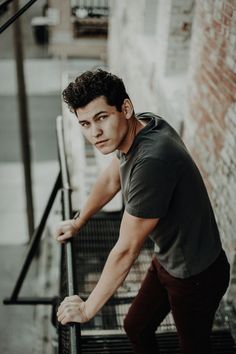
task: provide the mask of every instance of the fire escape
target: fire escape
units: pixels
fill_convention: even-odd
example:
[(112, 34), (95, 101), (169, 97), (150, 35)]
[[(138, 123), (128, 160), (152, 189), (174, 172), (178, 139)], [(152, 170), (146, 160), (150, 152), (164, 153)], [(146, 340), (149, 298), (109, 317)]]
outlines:
[[(27, 255), (12, 293), (10, 297), (4, 300), (5, 305), (37, 305), (42, 304), (51, 306), (52, 312), (52, 323), (55, 327), (58, 335), (57, 353), (62, 354), (96, 353), (113, 354), (118, 353), (127, 354), (132, 352), (130, 344), (123, 330), (123, 319), (130, 305), (138, 290), (141, 281), (147, 269), (153, 254), (153, 243), (148, 239), (126, 280), (104, 307), (90, 322), (82, 325), (73, 323), (66, 326), (59, 325), (56, 320), (56, 310), (59, 303), (67, 296), (79, 294), (81, 298), (86, 299), (97, 282), (108, 254), (118, 238), (122, 209), (115, 212), (103, 211), (97, 214), (83, 227), (78, 236), (61, 246), (59, 292), (53, 297), (20, 297), (19, 293), (32, 261), (37, 252), (45, 225), (58, 192), (61, 192), (62, 219), (72, 218), (74, 214), (71, 198), (72, 188), (70, 182), (67, 153), (65, 147), (65, 128), (64, 119), (60, 115), (57, 119), (57, 135), (60, 169), (47, 204), (39, 224), (33, 234)], [(81, 1), (82, 5), (75, 4), (71, 11), (76, 18), (73, 24), (75, 37), (94, 35), (94, 30), (98, 30), (99, 37), (106, 35), (107, 23), (105, 1), (103, 8), (86, 6), (86, 1)], [(216, 315), (212, 336), (213, 349), (215, 354), (225, 354), (235, 353), (236, 348), (231, 334), (230, 323), (223, 301)], [(166, 318), (158, 329), (157, 336), (161, 354), (175, 354), (180, 353), (175, 325), (171, 314)], [(84, 141), (84, 153), (87, 167), (86, 184), (85, 188), (88, 193), (96, 175), (96, 169), (94, 165), (96, 159), (94, 149)], [(27, 5), (8, 21), (8, 23), (1, 27), (1, 32), (5, 29), (35, 2), (31, 0)], [(10, 2), (10, 0), (0, 2), (0, 8)]]

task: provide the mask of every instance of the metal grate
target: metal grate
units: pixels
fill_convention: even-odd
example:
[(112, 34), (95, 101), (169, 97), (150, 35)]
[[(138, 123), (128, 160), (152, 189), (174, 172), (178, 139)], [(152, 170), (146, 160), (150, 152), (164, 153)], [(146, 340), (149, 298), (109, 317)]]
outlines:
[[(116, 215), (106, 213), (104, 217), (100, 216), (94, 217), (83, 229), (76, 238), (75, 250), (76, 252), (76, 270), (80, 296), (86, 299), (95, 286), (99, 278), (108, 255), (118, 238), (119, 234), (120, 220), (120, 214)], [(123, 331), (123, 319), (129, 307), (139, 288), (140, 284), (149, 265), (153, 254), (153, 242), (148, 239), (145, 243), (141, 253), (132, 268), (124, 283), (98, 314), (88, 323), (82, 326), (82, 330), (118, 330)], [(173, 329), (175, 328), (170, 315), (161, 327), (165, 327), (165, 329)]]
[[(94, 353), (113, 354), (119, 353), (126, 354), (131, 354), (132, 350), (129, 341), (125, 335), (117, 335), (113, 336), (87, 336), (82, 338), (82, 344), (83, 354), (96, 354)], [(236, 348), (232, 337), (228, 331), (222, 331), (213, 331), (211, 338), (213, 353), (216, 354), (236, 354)], [(157, 334), (157, 338), (159, 349), (159, 354), (181, 354), (179, 347), (177, 334), (174, 332), (166, 332)]]
[[(153, 242), (148, 239), (145, 243), (141, 253), (132, 268), (124, 283), (98, 314), (89, 322), (81, 325), (83, 346), (82, 353), (123, 353), (131, 353), (131, 349), (128, 340), (124, 334), (123, 325), (123, 320), (131, 303), (137, 292), (151, 260), (153, 253)], [(76, 275), (79, 294), (82, 298), (86, 299), (96, 284), (98, 280), (110, 250), (118, 239), (121, 217), (121, 213), (100, 213), (90, 220), (83, 228), (74, 240), (74, 245), (76, 265)], [(223, 305), (222, 305), (217, 313), (212, 338), (215, 350), (214, 353), (220, 354), (235, 353), (235, 349), (233, 340), (229, 330), (229, 326), (224, 311)], [(157, 335), (160, 343), (160, 353), (179, 353), (176, 330), (172, 315), (170, 313), (159, 327)], [(59, 344), (62, 348), (59, 353), (67, 354), (66, 343), (69, 339), (68, 327), (62, 326)], [(62, 264), (61, 297), (66, 296), (66, 281), (63, 269), (66, 266)]]

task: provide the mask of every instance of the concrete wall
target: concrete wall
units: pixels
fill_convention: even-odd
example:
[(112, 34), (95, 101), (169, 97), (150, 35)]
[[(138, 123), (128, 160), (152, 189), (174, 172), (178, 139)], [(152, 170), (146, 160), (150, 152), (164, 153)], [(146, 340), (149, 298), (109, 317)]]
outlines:
[(219, 225), (223, 243), (232, 267), (231, 286), (227, 297), (232, 299), (235, 293), (236, 271), (235, 251), (236, 247), (236, 220), (235, 216), (236, 194), (236, 102), (236, 0), (200, 0), (195, 2), (191, 0), (160, 0), (156, 1), (140, 0), (120, 1), (113, 1), (110, 22), (110, 33), (108, 47), (110, 70), (118, 74), (123, 78), (137, 111), (154, 111), (162, 115), (180, 131), (184, 124), (184, 139), (195, 159), (204, 177)]

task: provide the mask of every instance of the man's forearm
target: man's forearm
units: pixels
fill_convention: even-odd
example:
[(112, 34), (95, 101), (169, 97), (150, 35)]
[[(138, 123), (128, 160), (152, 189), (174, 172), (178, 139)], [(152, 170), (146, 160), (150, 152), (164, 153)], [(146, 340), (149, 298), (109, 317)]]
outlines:
[(143, 219), (131, 215), (125, 211), (124, 212), (121, 224), (119, 238), (117, 242), (111, 251), (108, 257), (100, 278), (97, 284), (86, 301), (84, 303), (77, 295), (65, 299), (60, 306), (58, 315), (61, 322), (63, 324), (74, 321), (83, 323), (94, 317), (97, 313), (114, 293), (123, 282), (129, 272), (132, 265), (139, 254), (145, 240), (156, 226), (159, 220), (158, 218)]
[(130, 269), (139, 253), (133, 253), (129, 251), (121, 252), (117, 251), (115, 246), (110, 253), (108, 257), (102, 273), (100, 278), (96, 286), (88, 298), (86, 302), (86, 313), (89, 318), (93, 317), (103, 306), (108, 300), (115, 292), (120, 285), (122, 284), (130, 270)]

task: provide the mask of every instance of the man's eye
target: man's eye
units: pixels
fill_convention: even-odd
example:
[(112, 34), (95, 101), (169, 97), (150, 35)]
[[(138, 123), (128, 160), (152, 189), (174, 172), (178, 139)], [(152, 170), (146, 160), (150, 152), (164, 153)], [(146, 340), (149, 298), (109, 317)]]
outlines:
[(108, 117), (104, 115), (105, 116), (101, 116), (97, 119), (100, 121), (104, 120), (104, 119)]
[(83, 122), (79, 124), (83, 127), (88, 127), (89, 124), (85, 122)]

